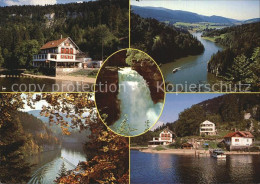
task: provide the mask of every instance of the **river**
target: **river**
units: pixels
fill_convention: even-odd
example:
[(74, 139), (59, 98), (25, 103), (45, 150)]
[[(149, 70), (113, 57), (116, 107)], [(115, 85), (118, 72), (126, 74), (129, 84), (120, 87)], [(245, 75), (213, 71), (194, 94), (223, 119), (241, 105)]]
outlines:
[(34, 156), (31, 156), (28, 160), (30, 164), (34, 164), (36, 165), (32, 167), (32, 172), (31, 176), (32, 176), (28, 184), (52, 184), (58, 175), (59, 172), (63, 163), (65, 164), (66, 170), (71, 170), (75, 168), (80, 161), (86, 161), (86, 156), (83, 151), (82, 146), (81, 144), (76, 144), (66, 143), (66, 145), (63, 145), (61, 149), (56, 149), (58, 150), (44, 152)]
[(50, 79), (32, 78), (27, 78), (23, 77), (19, 78), (5, 77), (0, 77), (0, 92), (52, 92), (88, 92), (93, 91), (92, 86), (94, 85), (84, 82), (80, 82), (61, 80)]
[(218, 160), (211, 157), (202, 157), (198, 158), (190, 155), (158, 154), (145, 153), (133, 150), (131, 152), (131, 184), (148, 183), (162, 183), (160, 184), (169, 183), (194, 183), (192, 184), (201, 183), (260, 183), (260, 155), (227, 155), (226, 160)]
[[(162, 65), (161, 68), (165, 81), (175, 85), (178, 84), (186, 85), (194, 84), (198, 85), (199, 84), (212, 84), (217, 79), (213, 75), (207, 72), (207, 64), (213, 54), (217, 53), (217, 52), (222, 50), (222, 47), (213, 42), (201, 38), (202, 33), (200, 32), (198, 33), (193, 33), (193, 37), (194, 36), (203, 44), (205, 49), (203, 53), (199, 55), (193, 56), (189, 56), (175, 60), (174, 62), (167, 63)], [(180, 71), (179, 69), (176, 73), (172, 73), (173, 69), (177, 68), (180, 67)], [(189, 91), (191, 90), (186, 90)]]

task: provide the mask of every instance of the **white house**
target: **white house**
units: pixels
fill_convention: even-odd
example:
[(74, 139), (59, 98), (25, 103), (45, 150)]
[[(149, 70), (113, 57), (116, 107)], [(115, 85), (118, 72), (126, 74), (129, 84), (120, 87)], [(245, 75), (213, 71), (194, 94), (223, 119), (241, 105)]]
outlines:
[(224, 141), (227, 146), (230, 147), (230, 151), (231, 150), (237, 147), (249, 147), (253, 144), (254, 138), (254, 137), (250, 132), (244, 131), (235, 131), (237, 132), (232, 132), (224, 136)]
[(79, 66), (81, 62), (82, 61), (76, 60), (76, 56), (80, 51), (77, 45), (73, 42), (71, 38), (67, 37), (69, 38), (65, 38), (57, 40), (51, 41), (42, 46), (40, 49), (41, 50), (39, 54), (33, 56), (33, 66), (36, 67), (43, 66), (41, 67), (71, 68), (79, 67)]
[(200, 124), (200, 135), (216, 135), (216, 128), (215, 124), (207, 120), (205, 121), (204, 122)]
[(159, 137), (154, 137), (152, 141), (149, 141), (148, 146), (151, 147), (155, 147), (159, 145), (166, 145), (170, 144), (174, 142), (173, 135), (175, 135), (175, 133), (173, 133), (170, 129), (169, 131), (168, 127), (164, 129), (159, 135)]

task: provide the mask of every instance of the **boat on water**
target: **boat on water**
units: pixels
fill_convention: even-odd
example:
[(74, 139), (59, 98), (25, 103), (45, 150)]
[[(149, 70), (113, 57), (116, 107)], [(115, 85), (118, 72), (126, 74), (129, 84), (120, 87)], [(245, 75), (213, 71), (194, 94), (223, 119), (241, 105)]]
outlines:
[(173, 73), (175, 73), (181, 69), (180, 67), (176, 67), (178, 68), (174, 68), (172, 72)]
[(223, 150), (218, 149), (216, 150), (210, 151), (210, 153), (213, 158), (222, 159), (226, 159), (226, 156)]

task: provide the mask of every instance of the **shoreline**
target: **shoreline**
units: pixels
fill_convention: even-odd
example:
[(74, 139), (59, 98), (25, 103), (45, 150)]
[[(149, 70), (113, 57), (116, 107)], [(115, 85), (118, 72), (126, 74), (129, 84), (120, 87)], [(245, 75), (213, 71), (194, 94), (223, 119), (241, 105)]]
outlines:
[(58, 75), (54, 77), (50, 76), (40, 75), (26, 74), (22, 74), (23, 76), (35, 78), (47, 79), (60, 80), (67, 81), (80, 82), (84, 82), (94, 84), (96, 80), (96, 78), (87, 77), (81, 76), (76, 76), (62, 75)]
[[(169, 154), (186, 155), (198, 155), (198, 154), (203, 156), (204, 155), (209, 155), (209, 150), (200, 150), (190, 149), (192, 150), (186, 149), (173, 149), (161, 150), (159, 151), (147, 148), (145, 148), (137, 149), (140, 147), (134, 147), (136, 148), (131, 148), (131, 150), (137, 150), (141, 152), (148, 153), (165, 154)], [(251, 152), (233, 151), (225, 151), (225, 154), (228, 155), (260, 155), (260, 152)]]

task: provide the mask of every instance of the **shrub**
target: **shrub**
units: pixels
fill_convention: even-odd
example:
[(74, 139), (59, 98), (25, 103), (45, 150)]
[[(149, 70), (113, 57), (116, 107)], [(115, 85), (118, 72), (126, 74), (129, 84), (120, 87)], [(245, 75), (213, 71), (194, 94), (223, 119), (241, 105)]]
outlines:
[(153, 149), (157, 151), (166, 150), (163, 146), (162, 146), (158, 146)]

